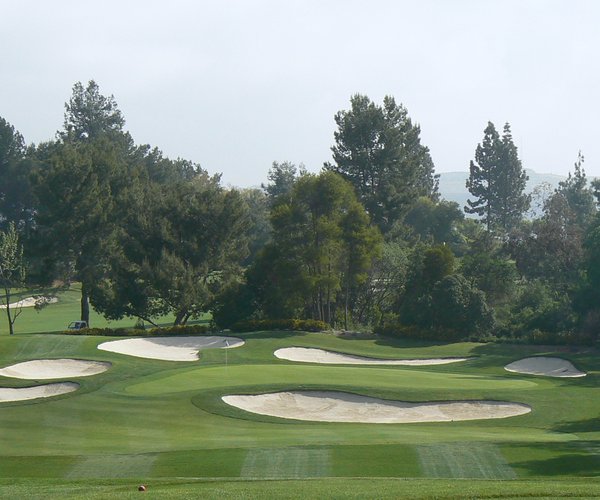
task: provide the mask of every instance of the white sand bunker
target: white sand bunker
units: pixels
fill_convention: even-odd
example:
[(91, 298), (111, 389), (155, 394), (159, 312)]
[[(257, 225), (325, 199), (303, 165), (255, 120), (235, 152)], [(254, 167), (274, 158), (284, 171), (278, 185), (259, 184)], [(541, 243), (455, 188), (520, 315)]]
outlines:
[(221, 397), (225, 403), (253, 413), (291, 419), (326, 422), (391, 423), (443, 422), (465, 420), (505, 418), (525, 414), (532, 410), (526, 404), (494, 401), (459, 401), (416, 403), (384, 400), (342, 392), (298, 391), (296, 392), (284, 392), (256, 395), (232, 395)]
[(525, 374), (540, 375), (554, 377), (583, 377), (587, 374), (576, 369), (572, 363), (562, 358), (548, 357), (541, 357), (531, 357), (522, 359), (509, 364), (504, 367), (507, 371)]
[(0, 376), (15, 378), (38, 380), (75, 377), (82, 377), (95, 375), (110, 369), (111, 363), (107, 362), (70, 359), (43, 359), (29, 361), (16, 364), (0, 369)]
[(0, 388), (0, 402), (10, 402), (28, 400), (40, 398), (47, 398), (72, 392), (78, 389), (79, 385), (77, 383), (69, 382), (64, 382), (24, 388)]
[(292, 347), (279, 349), (273, 354), (278, 358), (298, 362), (306, 362), (326, 364), (350, 364), (373, 365), (402, 365), (411, 366), (434, 365), (453, 363), (463, 361), (471, 358), (460, 358), (456, 357), (421, 359), (386, 359), (372, 358), (355, 355), (344, 354), (315, 348)]
[(102, 350), (136, 357), (172, 361), (195, 361), (199, 359), (198, 353), (200, 350), (220, 348), (233, 348), (242, 346), (245, 342), (241, 339), (233, 337), (211, 336), (194, 336), (192, 337), (168, 337), (146, 338), (135, 338), (106, 342), (97, 346)]
[[(41, 306), (58, 302), (58, 297), (36, 296), (26, 298), (14, 303), (10, 303), (10, 308), (30, 307)], [(7, 308), (6, 304), (0, 304), (0, 309), (5, 309)]]

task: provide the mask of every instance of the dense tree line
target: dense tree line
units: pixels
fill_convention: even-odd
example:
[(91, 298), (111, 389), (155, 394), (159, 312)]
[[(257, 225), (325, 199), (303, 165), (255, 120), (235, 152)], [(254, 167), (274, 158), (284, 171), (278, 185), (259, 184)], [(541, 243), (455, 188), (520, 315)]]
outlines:
[(157, 147), (137, 144), (125, 129), (125, 120), (113, 96), (104, 96), (94, 81), (76, 84), (65, 108), (64, 124), (52, 141), (29, 146), (14, 127), (0, 117), (0, 273), (6, 296), (26, 278), (38, 284), (82, 282), (81, 319), (89, 322), (89, 305), (112, 320), (130, 316), (149, 323), (168, 313), (180, 325), (209, 311), (220, 328), (251, 319), (312, 319), (340, 328), (367, 328), (401, 335), (447, 339), (500, 337), (555, 342), (597, 338), (600, 325), (600, 216), (596, 213), (600, 183), (588, 183), (581, 152), (569, 177), (543, 199), (539, 216), (525, 218), (531, 199), (525, 192), (526, 177), (508, 122), (500, 135), (492, 123), (487, 123), (481, 143), (476, 146), (467, 184), (471, 197), (464, 208), (440, 198), (433, 160), (406, 108), (387, 95), (380, 106), (363, 95), (352, 95), (349, 109), (336, 113), (331, 162), (314, 174), (289, 162), (274, 162), (261, 189), (232, 189), (221, 186), (219, 175), (212, 175), (191, 161), (167, 158)]

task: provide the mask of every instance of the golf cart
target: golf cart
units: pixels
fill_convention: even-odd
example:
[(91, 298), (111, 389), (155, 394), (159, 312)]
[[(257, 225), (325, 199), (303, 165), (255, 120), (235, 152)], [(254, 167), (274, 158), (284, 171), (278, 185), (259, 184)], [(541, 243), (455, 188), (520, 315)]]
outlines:
[(73, 321), (68, 325), (68, 329), (71, 330), (78, 330), (87, 328), (88, 326), (86, 321)]

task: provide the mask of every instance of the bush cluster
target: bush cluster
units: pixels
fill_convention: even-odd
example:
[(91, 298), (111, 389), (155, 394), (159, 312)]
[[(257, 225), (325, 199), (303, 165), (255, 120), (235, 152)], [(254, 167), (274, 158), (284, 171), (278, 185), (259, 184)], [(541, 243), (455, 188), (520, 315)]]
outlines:
[(103, 336), (160, 336), (171, 335), (175, 336), (180, 335), (199, 335), (211, 332), (211, 328), (206, 325), (178, 325), (180, 326), (158, 327), (149, 329), (129, 328), (89, 328), (78, 330), (65, 330), (63, 334), (74, 335)]
[[(513, 343), (516, 342), (539, 345), (591, 345), (595, 342), (592, 335), (584, 333), (578, 333), (573, 331), (561, 332), (551, 332), (534, 329), (533, 331), (522, 337), (501, 336), (500, 338), (491, 336), (486, 338), (478, 337), (477, 341), (496, 341)], [(450, 329), (431, 329), (421, 328), (417, 326), (408, 326), (397, 323), (389, 323), (374, 328), (374, 333), (385, 336), (405, 339), (454, 341), (461, 340), (473, 340), (470, 335)]]
[(552, 332), (542, 331), (538, 329), (534, 329), (527, 337), (528, 343), (540, 345), (592, 345), (594, 342), (594, 337), (588, 334), (569, 331), (556, 333)]
[(330, 329), (329, 328), (328, 324), (322, 321), (315, 320), (287, 319), (265, 319), (263, 320), (247, 320), (238, 322), (231, 326), (231, 330), (235, 332), (244, 332), (266, 330), (284, 330), (301, 331), (318, 332)]
[(389, 323), (374, 328), (374, 333), (385, 336), (405, 339), (424, 340), (436, 340), (449, 341), (460, 340), (469, 336), (453, 329), (443, 328), (424, 328), (414, 325), (409, 326), (398, 323)]

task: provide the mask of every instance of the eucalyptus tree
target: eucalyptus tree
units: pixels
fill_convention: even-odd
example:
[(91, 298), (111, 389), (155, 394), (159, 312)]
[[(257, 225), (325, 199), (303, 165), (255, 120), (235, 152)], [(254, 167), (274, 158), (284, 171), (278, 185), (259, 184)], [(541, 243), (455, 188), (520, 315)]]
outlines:
[[(340, 176), (332, 172), (324, 172), (318, 175), (304, 175), (297, 180), (287, 201), (273, 207), (271, 219), (273, 230), (272, 254), (277, 266), (293, 277), (291, 281), (282, 276), (277, 280), (279, 293), (293, 293), (303, 301), (305, 311), (313, 318), (333, 324), (336, 318), (336, 308), (342, 311), (344, 324), (347, 325), (352, 290), (367, 279), (367, 274), (380, 250), (381, 238), (379, 231), (370, 225), (368, 216), (357, 198), (351, 185)], [(295, 290), (287, 290), (287, 283), (296, 283)]]
[(563, 293), (571, 292), (581, 280), (581, 273), (585, 255), (584, 248), (585, 235), (597, 212), (594, 198), (593, 187), (589, 186), (583, 166), (583, 157), (580, 152), (573, 171), (569, 173), (568, 178), (560, 183), (556, 190), (545, 200), (541, 217), (523, 224), (510, 233), (509, 248), (519, 270), (524, 277), (531, 279), (538, 279), (551, 285), (554, 290)]

